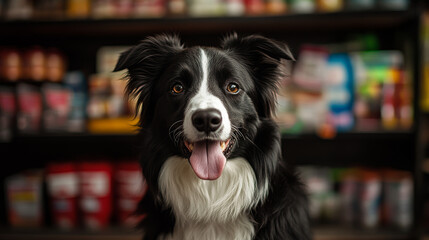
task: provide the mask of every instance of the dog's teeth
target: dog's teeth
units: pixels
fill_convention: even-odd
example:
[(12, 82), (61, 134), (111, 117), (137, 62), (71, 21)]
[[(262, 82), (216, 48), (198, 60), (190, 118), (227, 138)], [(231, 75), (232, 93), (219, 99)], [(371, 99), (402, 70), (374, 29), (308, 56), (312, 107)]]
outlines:
[(221, 150), (224, 151), (226, 147), (226, 142), (221, 141), (220, 144)]
[(189, 144), (189, 149), (192, 153), (194, 146), (191, 142), (191, 144)]

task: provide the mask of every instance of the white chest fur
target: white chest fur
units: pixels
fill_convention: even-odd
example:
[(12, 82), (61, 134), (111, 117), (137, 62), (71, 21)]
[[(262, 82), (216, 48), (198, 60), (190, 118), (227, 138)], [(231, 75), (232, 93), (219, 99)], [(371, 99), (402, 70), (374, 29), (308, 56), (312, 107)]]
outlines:
[(228, 160), (221, 177), (214, 181), (201, 180), (196, 176), (187, 160), (179, 157), (170, 157), (165, 163), (161, 171), (159, 179), (159, 185), (166, 204), (172, 208), (176, 218), (176, 223), (173, 235), (163, 238), (176, 240), (183, 239), (189, 240), (204, 239), (210, 240), (221, 239), (237, 239), (243, 240), (252, 239), (254, 232), (253, 225), (248, 215), (249, 209), (261, 200), (264, 195), (263, 191), (256, 191), (256, 180), (254, 172), (251, 167), (245, 159), (239, 158)]

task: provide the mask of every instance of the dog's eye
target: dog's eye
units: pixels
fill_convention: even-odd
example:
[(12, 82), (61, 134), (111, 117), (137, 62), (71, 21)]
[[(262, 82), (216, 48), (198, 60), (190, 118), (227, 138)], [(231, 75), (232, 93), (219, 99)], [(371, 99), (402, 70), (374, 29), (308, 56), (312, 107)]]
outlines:
[(184, 87), (180, 84), (175, 84), (172, 89), (172, 93), (177, 94), (179, 94), (183, 92), (184, 91)]
[(227, 86), (227, 90), (228, 92), (233, 94), (237, 94), (240, 90), (239, 86), (235, 83), (229, 83)]

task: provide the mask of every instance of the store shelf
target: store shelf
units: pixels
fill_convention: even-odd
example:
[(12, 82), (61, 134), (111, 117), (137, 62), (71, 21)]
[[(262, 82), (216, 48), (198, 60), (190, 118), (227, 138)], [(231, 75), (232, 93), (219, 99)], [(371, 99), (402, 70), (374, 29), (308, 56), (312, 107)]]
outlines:
[[(388, 167), (409, 170), (413, 170), (413, 160), (415, 152), (414, 145), (415, 138), (413, 132), (373, 132), (361, 133), (355, 132), (338, 134), (334, 139), (323, 139), (314, 134), (288, 135), (283, 135), (283, 149), (285, 158), (300, 165), (328, 165), (334, 167), (364, 166), (369, 167)], [(140, 136), (132, 134), (44, 134), (38, 135), (17, 136), (9, 143), (0, 143), (0, 155), (6, 157), (14, 154), (14, 159), (26, 159), (30, 155), (36, 154), (44, 156), (40, 159), (59, 158), (69, 158), (84, 151), (87, 155), (102, 153), (111, 156), (137, 156), (139, 143), (144, 136)], [(16, 157), (16, 153), (22, 157)]]
[[(98, 231), (81, 230), (61, 231), (62, 230), (43, 228), (45, 229), (0, 229), (0, 240), (37, 240), (41, 239), (48, 240), (117, 240), (140, 240), (143, 234), (135, 230), (132, 230), (120, 228), (110, 228)], [(413, 239), (410, 234), (406, 233), (386, 230), (369, 230), (355, 229), (347, 227), (336, 228), (332, 227), (316, 227), (314, 231), (314, 240), (408, 240)]]
[(55, 229), (50, 229), (46, 228), (44, 229), (0, 229), (0, 240), (41, 240), (39, 239), (48, 240), (113, 240), (140, 240), (142, 235), (142, 234), (134, 230), (125, 229), (121, 228), (110, 228), (103, 230), (96, 231), (84, 230), (77, 230), (63, 231)]
[(411, 132), (373, 132), (369, 133), (346, 133), (340, 134), (332, 139), (323, 139), (315, 135), (293, 136), (285, 136), (283, 143), (283, 154), (288, 160), (300, 165), (315, 165), (337, 167), (349, 167), (353, 166), (362, 167), (385, 167), (409, 170), (413, 170), (414, 164), (413, 160), (415, 156), (415, 145), (414, 134)]
[(334, 227), (330, 226), (328, 227), (316, 227), (314, 231), (314, 240), (409, 240), (414, 239), (411, 233), (396, 231), (380, 229), (360, 229), (348, 227)]
[(215, 31), (226, 31), (236, 30), (256, 32), (262, 30), (267, 31), (296, 30), (300, 31), (307, 30), (317, 31), (318, 28), (324, 31), (343, 29), (359, 29), (366, 28), (377, 29), (396, 26), (406, 22), (416, 16), (417, 12), (412, 10), (400, 11), (391, 11), (375, 10), (373, 11), (346, 11), (327, 13), (293, 14), (289, 14), (272, 16), (250, 16), (230, 17), (226, 16), (212, 17), (173, 17), (130, 19), (93, 19), (42, 21), (35, 20), (13, 21), (4, 21), (0, 22), (0, 37), (13, 35), (16, 36), (26, 36), (36, 34), (40, 36), (60, 35), (74, 36), (77, 34), (91, 36), (104, 35), (137, 34), (171, 31), (186, 33), (192, 32), (207, 33)]

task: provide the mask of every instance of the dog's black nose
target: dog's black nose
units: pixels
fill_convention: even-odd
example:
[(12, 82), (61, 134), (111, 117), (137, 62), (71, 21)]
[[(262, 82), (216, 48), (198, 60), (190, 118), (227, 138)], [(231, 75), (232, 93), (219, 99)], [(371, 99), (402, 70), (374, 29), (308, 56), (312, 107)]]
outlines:
[(195, 112), (192, 116), (192, 122), (194, 126), (198, 131), (202, 131), (207, 133), (215, 131), (221, 126), (222, 121), (222, 117), (220, 111), (216, 109), (211, 108), (209, 109), (199, 110)]

